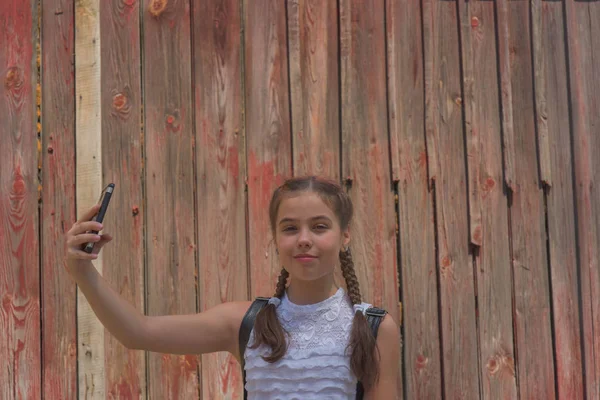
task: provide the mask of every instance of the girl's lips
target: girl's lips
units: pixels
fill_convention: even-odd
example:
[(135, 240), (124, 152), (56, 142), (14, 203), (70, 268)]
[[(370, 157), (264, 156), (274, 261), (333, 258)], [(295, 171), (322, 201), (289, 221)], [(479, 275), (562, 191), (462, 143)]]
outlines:
[(293, 258), (296, 258), (294, 259), (300, 262), (307, 263), (305, 262), (310, 262), (316, 259), (316, 257), (308, 256), (298, 256)]

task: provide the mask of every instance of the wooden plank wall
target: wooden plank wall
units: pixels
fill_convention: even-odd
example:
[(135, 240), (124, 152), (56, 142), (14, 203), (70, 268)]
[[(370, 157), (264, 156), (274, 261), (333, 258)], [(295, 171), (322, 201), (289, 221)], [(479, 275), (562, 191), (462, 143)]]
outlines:
[(127, 350), (106, 332), (64, 271), (64, 235), (78, 215), (96, 201), (103, 186), (112, 181), (117, 186), (105, 227), (115, 238), (94, 265), (117, 291), (146, 315), (197, 313), (222, 302), (272, 295), (279, 270), (268, 222), (268, 203), (273, 189), (289, 175), (327, 174), (342, 183), (356, 204), (352, 246), (363, 298), (388, 309), (401, 324), (403, 347), (398, 395), (405, 399), (520, 398), (596, 399), (600, 394), (600, 194), (595, 176), (600, 173), (600, 78), (600, 2), (572, 0), (372, 0), (286, 0), (156, 0), (111, 2), (59, 0), (12, 2), (0, 9), (0, 121), (0, 361), (0, 398), (145, 398), (242, 399), (241, 375), (236, 360), (225, 354), (175, 356)]

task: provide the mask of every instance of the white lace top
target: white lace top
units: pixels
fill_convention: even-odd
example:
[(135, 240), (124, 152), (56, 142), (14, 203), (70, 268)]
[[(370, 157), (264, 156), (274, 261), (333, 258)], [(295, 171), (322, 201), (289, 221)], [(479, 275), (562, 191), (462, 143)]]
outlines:
[(355, 398), (357, 380), (350, 368), (349, 357), (346, 350), (349, 340), (354, 313), (351, 301), (341, 287), (333, 296), (319, 303), (308, 305), (297, 305), (290, 302), (286, 293), (277, 309), (277, 315), (285, 330), (289, 333), (287, 353), (276, 363), (267, 363), (260, 356), (270, 354), (270, 348), (263, 345), (256, 349), (249, 348), (254, 338), (254, 331), (251, 332), (245, 353), (246, 387), (249, 400), (276, 400), (309, 399), (346, 400)]

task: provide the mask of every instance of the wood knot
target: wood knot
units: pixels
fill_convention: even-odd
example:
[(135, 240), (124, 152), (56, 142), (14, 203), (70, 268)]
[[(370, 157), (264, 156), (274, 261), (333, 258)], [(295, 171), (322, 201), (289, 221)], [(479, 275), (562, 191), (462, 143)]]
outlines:
[(12, 90), (17, 89), (21, 87), (23, 83), (23, 79), (21, 69), (15, 66), (8, 69), (5, 79), (5, 88), (8, 90)]
[(445, 269), (446, 269), (451, 266), (452, 262), (450, 257), (448, 256), (444, 256), (441, 261), (442, 268)]
[(487, 192), (491, 191), (495, 186), (496, 184), (495, 180), (491, 177), (488, 177), (484, 182), (482, 185), (482, 191)]
[(139, 207), (136, 205), (135, 204), (132, 208), (132, 214), (134, 217), (138, 215), (139, 213)]
[(459, 96), (457, 96), (454, 101), (456, 104), (460, 106), (461, 104), (462, 106), (462, 98)]
[(123, 3), (128, 7), (133, 7), (135, 5), (136, 1), (137, 0), (123, 0)]
[(167, 129), (171, 131), (171, 132), (175, 132), (179, 131), (181, 127), (179, 123), (179, 119), (177, 115), (168, 114), (165, 121), (167, 125)]
[(119, 111), (121, 111), (128, 107), (128, 99), (126, 95), (122, 93), (117, 93), (113, 98), (113, 108)]
[(149, 11), (154, 17), (158, 17), (159, 16), (163, 13), (166, 8), (167, 4), (167, 0), (152, 0), (152, 1), (149, 7)]
[(423, 369), (427, 366), (428, 362), (428, 358), (421, 354), (419, 354), (416, 359), (416, 365), (417, 369)]
[(52, 145), (48, 145), (47, 150), (47, 151), (49, 154), (53, 154), (54, 150)]
[(479, 19), (476, 17), (472, 17), (471, 22), (472, 29), (473, 28), (475, 28), (479, 26)]

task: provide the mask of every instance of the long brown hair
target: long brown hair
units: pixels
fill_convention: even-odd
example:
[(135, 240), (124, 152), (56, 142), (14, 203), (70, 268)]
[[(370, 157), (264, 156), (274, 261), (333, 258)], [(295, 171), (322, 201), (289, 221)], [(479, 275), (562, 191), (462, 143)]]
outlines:
[[(348, 227), (353, 215), (353, 206), (350, 198), (340, 185), (334, 181), (313, 176), (291, 178), (274, 191), (269, 208), (270, 221), (273, 238), (276, 233), (277, 214), (281, 203), (286, 198), (302, 192), (312, 192), (317, 194), (325, 204), (329, 206), (338, 219), (342, 232)], [(376, 382), (379, 375), (379, 354), (376, 344), (376, 340), (363, 313), (358, 310), (354, 316), (348, 349), (350, 353), (350, 364), (352, 371), (367, 391)], [(286, 334), (277, 317), (275, 305), (269, 304), (260, 311), (256, 318), (254, 328), (254, 341), (250, 348), (254, 349), (263, 344), (271, 348), (271, 354), (262, 358), (268, 362), (275, 362), (282, 358), (287, 350)], [(362, 299), (351, 253), (348, 249), (340, 252), (339, 256), (342, 273), (346, 282), (348, 295), (353, 305), (362, 303)], [(282, 267), (277, 284), (274, 296), (281, 299), (284, 294), (289, 273)]]

